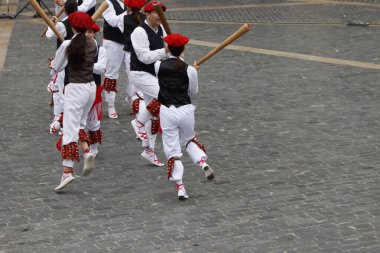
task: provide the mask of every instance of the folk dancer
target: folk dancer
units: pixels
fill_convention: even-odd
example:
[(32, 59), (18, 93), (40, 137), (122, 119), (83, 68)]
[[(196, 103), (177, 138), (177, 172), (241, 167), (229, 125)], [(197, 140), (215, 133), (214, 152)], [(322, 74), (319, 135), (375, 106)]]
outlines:
[[(131, 38), (131, 34), (134, 30), (137, 27), (143, 23), (145, 19), (145, 15), (141, 12), (141, 8), (145, 5), (145, 0), (126, 0), (124, 1), (130, 12), (130, 13), (124, 16), (124, 18), (119, 20), (118, 26), (120, 30), (123, 34), (125, 39), (124, 51), (126, 56), (125, 58), (127, 79), (127, 87), (126, 91), (127, 95), (126, 100), (132, 109), (132, 115), (135, 115), (139, 113), (139, 107), (145, 107), (145, 105), (142, 92), (138, 91), (134, 85), (134, 84), (130, 82), (129, 73), (130, 75), (130, 52), (132, 47)], [(146, 134), (145, 129), (141, 129), (141, 133), (135, 137), (142, 141), (144, 147), (147, 146), (147, 138)]]
[[(160, 19), (152, 5), (158, 2), (149, 2), (144, 8), (146, 19), (142, 25), (138, 27), (132, 32), (131, 37), (132, 46), (131, 50), (130, 83), (134, 84), (137, 89), (142, 92), (146, 106), (139, 113), (136, 119), (131, 121), (133, 127), (137, 136), (142, 136), (145, 129), (148, 142), (140, 156), (157, 166), (161, 166), (165, 165), (158, 159), (154, 150), (158, 127), (159, 105), (157, 98), (159, 90), (158, 80), (155, 74), (154, 67), (154, 63), (159, 60), (167, 58), (168, 49), (164, 44), (163, 37), (167, 35), (161, 25)], [(164, 11), (166, 11), (166, 7), (163, 3), (159, 3)]]
[(190, 97), (198, 93), (198, 77), (196, 68), (185, 63), (182, 57), (185, 46), (190, 39), (180, 34), (172, 34), (164, 38), (168, 46), (170, 53), (169, 58), (165, 60), (156, 62), (154, 66), (157, 75), (160, 88), (158, 96), (158, 100), (161, 104), (160, 111), (160, 118), (161, 122), (163, 146), (166, 157), (168, 161), (167, 163), (168, 179), (175, 182), (179, 200), (184, 200), (189, 197), (185, 189), (183, 182), (184, 167), (181, 161), (182, 154), (181, 149), (181, 145), (186, 147), (186, 151), (195, 165), (201, 168), (208, 180), (214, 179), (214, 172), (206, 162), (207, 158), (206, 152), (204, 146), (196, 139), (194, 128), (195, 121), (194, 116), (195, 107), (191, 102)]
[[(54, 118), (50, 126), (50, 133), (52, 134), (59, 133), (61, 129), (62, 125), (63, 101), (63, 93), (64, 85), (65, 71), (57, 72), (51, 69), (52, 78), (48, 85), (48, 91), (52, 93), (53, 98), (54, 110)], [(56, 28), (61, 35), (65, 40), (70, 40), (74, 34), (72, 30), (67, 15), (61, 22), (57, 17), (53, 17), (52, 20), (54, 23)], [(76, 0), (67, 0), (64, 5), (65, 7), (65, 14), (69, 15), (77, 11), (78, 4)], [(62, 43), (56, 36), (50, 27), (49, 27), (45, 35), (48, 40), (56, 40), (57, 48), (58, 49)], [(52, 58), (48, 59), (51, 61)], [(51, 62), (48, 64), (51, 65)]]
[(115, 106), (115, 101), (117, 90), (117, 80), (119, 76), (119, 70), (122, 63), (125, 59), (125, 51), (123, 50), (125, 42), (124, 36), (118, 27), (119, 20), (123, 18), (123, 16), (127, 14), (124, 8), (124, 2), (119, 0), (106, 0), (109, 6), (103, 13), (104, 20), (103, 35), (103, 46), (106, 50), (107, 54), (107, 61), (105, 77), (103, 83), (103, 88), (105, 91), (105, 98), (108, 105), (108, 116), (113, 119), (119, 118), (118, 117)]
[(74, 169), (74, 162), (79, 162), (79, 153), (78, 144), (83, 149), (84, 164), (82, 172), (82, 176), (87, 176), (93, 168), (94, 155), (89, 152), (88, 139), (85, 131), (87, 116), (93, 104), (96, 94), (96, 85), (94, 81), (93, 71), (95, 58), (97, 51), (97, 44), (95, 40), (86, 36), (85, 32), (93, 27), (94, 22), (88, 14), (81, 12), (76, 12), (69, 15), (69, 21), (75, 34), (71, 40), (65, 40), (58, 49), (52, 62), (52, 68), (56, 71), (66, 70), (65, 81), (63, 127), (62, 152), (63, 168), (63, 173), (60, 184), (55, 189), (55, 191), (60, 191), (75, 179), (73, 175)]

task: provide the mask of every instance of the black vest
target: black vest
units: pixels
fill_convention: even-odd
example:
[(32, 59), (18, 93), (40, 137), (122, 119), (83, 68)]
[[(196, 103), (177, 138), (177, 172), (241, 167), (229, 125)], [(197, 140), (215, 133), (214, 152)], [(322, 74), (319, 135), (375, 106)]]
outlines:
[(184, 65), (181, 69), (177, 70), (175, 66), (176, 66), (176, 58), (171, 58), (162, 61), (158, 73), (158, 79), (160, 88), (158, 96), (158, 101), (167, 107), (171, 105), (178, 107), (189, 104), (191, 104), (190, 96), (188, 94), (189, 82), (189, 78), (187, 72), (188, 65), (185, 62)]
[[(146, 32), (148, 36), (149, 43), (149, 47), (151, 51), (164, 48), (163, 35), (163, 31), (160, 25), (158, 28), (158, 30), (157, 34), (144, 22), (141, 26)], [(149, 73), (155, 76), (154, 63), (150, 64), (145, 64), (138, 60), (137, 56), (132, 46), (131, 51), (131, 60), (130, 67), (131, 71), (144, 71)]]
[[(74, 33), (73, 32), (70, 24), (68, 18), (65, 20), (61, 22), (64, 24), (66, 31), (66, 37), (64, 37), (64, 40), (71, 40), (74, 35)], [(62, 43), (57, 37), (57, 49), (59, 48)]]
[[(108, 22), (104, 18), (103, 37), (105, 39), (110, 40), (124, 45), (125, 41), (123, 34), (118, 27), (115, 28), (108, 24)], [(121, 14), (125, 11), (116, 0), (110, 0), (115, 10), (116, 15), (120, 15)]]
[[(93, 76), (94, 76), (94, 80), (96, 85), (101, 85), (101, 75), (97, 74), (94, 73)], [(97, 63), (98, 62), (99, 50), (100, 46), (98, 44), (98, 49), (97, 53), (95, 57), (94, 63)]]
[[(124, 16), (124, 30), (123, 34), (125, 39), (124, 44), (124, 51), (130, 52), (132, 47), (131, 38), (131, 34), (134, 30), (135, 28), (139, 26), (138, 22), (133, 18), (132, 14), (129, 14)], [(141, 13), (136, 14), (139, 15), (141, 19), (141, 22), (144, 22), (145, 19), (145, 15)]]
[[(95, 13), (95, 8), (96, 4), (95, 6), (88, 10), (89, 11), (85, 12), (91, 16)], [(78, 0), (78, 6), (82, 4), (83, 2), (83, 0)]]

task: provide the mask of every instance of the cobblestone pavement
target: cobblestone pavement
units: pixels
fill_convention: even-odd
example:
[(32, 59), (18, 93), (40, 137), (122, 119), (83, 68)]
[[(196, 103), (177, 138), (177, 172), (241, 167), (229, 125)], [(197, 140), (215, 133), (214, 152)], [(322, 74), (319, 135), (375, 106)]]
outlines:
[[(53, 149), (56, 139), (48, 133), (48, 125), (52, 118), (49, 95), (45, 89), (49, 80), (46, 59), (54, 53), (54, 44), (40, 39), (38, 34), (42, 26), (22, 15), (15, 23), (0, 81), (0, 159), (1, 173), (0, 196), (0, 252), (14, 253), (25, 252), (214, 252), (218, 253), (263, 252), (357, 252), (380, 253), (380, 188), (379, 169), (380, 109), (379, 70), (269, 55), (225, 49), (205, 63), (199, 73), (200, 94), (192, 100), (196, 106), (196, 129), (208, 151), (210, 164), (216, 171), (216, 180), (208, 182), (185, 154), (185, 182), (190, 198), (184, 202), (179, 202), (172, 184), (166, 180), (165, 168), (152, 167), (139, 157), (141, 150), (130, 125), (129, 109), (123, 100), (123, 86), (116, 102), (120, 119), (112, 121), (106, 117), (103, 122), (104, 142), (96, 159), (96, 167), (88, 178), (79, 178), (61, 194), (54, 193), (53, 189), (61, 177), (60, 155)], [(355, 27), (340, 25), (282, 25), (266, 24), (254, 26), (253, 30), (235, 42), (234, 45), (380, 64), (379, 26)], [(182, 33), (195, 40), (207, 42), (221, 42), (241, 25), (229, 23), (184, 23), (171, 23), (172, 31)], [(207, 53), (211, 48), (189, 44), (186, 53), (186, 61), (192, 62)], [(170, 0), (167, 4), (176, 8), (199, 7), (201, 1)], [(233, 1), (227, 1), (233, 5), (257, 3), (264, 1)], [(159, 139), (157, 150), (163, 159), (162, 145)], [(216, 15), (209, 11), (207, 20), (214, 20)], [(373, 0), (374, 7), (369, 11), (379, 11)], [(121, 73), (120, 84), (126, 81)]]

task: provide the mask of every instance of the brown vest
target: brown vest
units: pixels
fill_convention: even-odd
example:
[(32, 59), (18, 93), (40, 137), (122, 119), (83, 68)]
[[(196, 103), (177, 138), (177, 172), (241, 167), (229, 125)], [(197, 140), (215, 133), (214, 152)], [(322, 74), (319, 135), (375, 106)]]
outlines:
[(87, 83), (93, 81), (94, 81), (93, 73), (93, 69), (95, 58), (97, 51), (97, 47), (95, 41), (91, 38), (86, 37), (85, 57), (86, 57), (83, 65), (81, 69), (76, 69), (69, 65), (68, 68), (68, 73), (69, 77), (68, 82), (71, 83)]

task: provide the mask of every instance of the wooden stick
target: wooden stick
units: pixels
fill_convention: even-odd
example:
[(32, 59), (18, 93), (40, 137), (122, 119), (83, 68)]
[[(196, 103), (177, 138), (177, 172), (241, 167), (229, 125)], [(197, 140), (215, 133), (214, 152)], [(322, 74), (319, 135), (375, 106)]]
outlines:
[(162, 8), (159, 3), (154, 3), (153, 6), (155, 8), (156, 12), (158, 15), (165, 30), (167, 35), (170, 35), (171, 33), (171, 31), (165, 15)]
[(196, 61), (195, 65), (199, 66), (200, 65), (227, 46), (240, 37), (246, 33), (251, 29), (251, 25), (246, 23), (234, 33), (231, 35), (224, 41), (200, 59), (201, 60)]
[(92, 16), (93, 21), (95, 22), (102, 14), (109, 6), (107, 2), (105, 0), (98, 8), (94, 14)]
[[(54, 17), (58, 18), (64, 13), (64, 9), (65, 10), (63, 6), (62, 6), (60, 10), (56, 16)], [(46, 27), (41, 31), (40, 36), (40, 37), (44, 37), (47, 31), (48, 31), (48, 27)]]
[(32, 5), (39, 15), (41, 17), (42, 17), (45, 22), (53, 31), (59, 40), (62, 42), (64, 41), (64, 39), (55, 27), (54, 23), (47, 17), (46, 13), (45, 13), (37, 2), (36, 0), (28, 0), (31, 5)]

